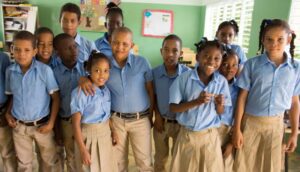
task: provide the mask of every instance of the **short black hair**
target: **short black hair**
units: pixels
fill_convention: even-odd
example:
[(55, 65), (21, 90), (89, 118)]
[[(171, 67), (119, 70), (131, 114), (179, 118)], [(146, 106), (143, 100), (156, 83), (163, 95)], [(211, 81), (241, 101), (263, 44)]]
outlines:
[(199, 42), (194, 44), (195, 45), (197, 50), (197, 54), (201, 52), (204, 49), (208, 47), (215, 47), (221, 51), (221, 52), (223, 56), (224, 50), (225, 49), (223, 44), (221, 44), (218, 40), (214, 39), (216, 40), (209, 40), (205, 37), (202, 37), (200, 41)]
[(40, 27), (35, 31), (35, 35), (37, 39), (39, 39), (37, 38), (41, 35), (40, 34), (48, 33), (52, 35), (54, 38), (54, 33), (53, 32), (50, 28), (46, 27)]
[(13, 42), (17, 41), (18, 40), (26, 40), (31, 42), (34, 49), (36, 48), (36, 38), (31, 32), (27, 31), (19, 31), (18, 33), (17, 31), (13, 38)]
[(180, 44), (180, 48), (182, 48), (182, 41), (180, 37), (174, 34), (169, 34), (171, 35), (166, 36), (163, 41), (162, 44), (162, 48), (164, 45), (165, 41), (170, 40), (174, 40), (179, 42)]
[(230, 26), (234, 29), (235, 35), (238, 35), (239, 29), (237, 22), (235, 20), (232, 20), (228, 21), (223, 21), (218, 27), (217, 32), (218, 32), (222, 29), (228, 26)]
[(81, 15), (81, 11), (78, 5), (77, 5), (73, 3), (67, 3), (65, 4), (61, 7), (61, 9), (59, 19), (60, 20), (61, 20), (63, 12), (71, 12), (76, 14), (77, 16), (78, 21), (80, 21)]
[(58, 50), (57, 49), (59, 44), (62, 40), (69, 39), (75, 39), (73, 37), (68, 34), (64, 33), (60, 33), (62, 34), (58, 34), (58, 35), (54, 37), (53, 44), (54, 49)]

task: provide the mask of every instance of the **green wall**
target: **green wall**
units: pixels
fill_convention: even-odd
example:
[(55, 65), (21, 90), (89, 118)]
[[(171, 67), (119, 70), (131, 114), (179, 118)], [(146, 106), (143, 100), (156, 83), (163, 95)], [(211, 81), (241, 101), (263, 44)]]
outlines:
[(256, 55), (258, 48), (258, 44), (260, 25), (262, 20), (265, 19), (272, 19), (277, 18), (281, 19), (288, 20), (290, 11), (291, 3), (292, 0), (255, 0), (254, 5), (253, 13), (252, 18), (253, 16), (252, 23), (250, 41), (250, 46), (249, 51), (247, 55), (248, 58)]

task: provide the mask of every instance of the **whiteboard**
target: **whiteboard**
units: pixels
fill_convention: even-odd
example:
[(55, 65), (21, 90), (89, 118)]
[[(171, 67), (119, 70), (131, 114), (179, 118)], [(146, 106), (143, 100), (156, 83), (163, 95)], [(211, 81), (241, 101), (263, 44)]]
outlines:
[(143, 11), (142, 33), (143, 36), (156, 37), (161, 38), (173, 33), (173, 12), (168, 10), (151, 10), (147, 9)]

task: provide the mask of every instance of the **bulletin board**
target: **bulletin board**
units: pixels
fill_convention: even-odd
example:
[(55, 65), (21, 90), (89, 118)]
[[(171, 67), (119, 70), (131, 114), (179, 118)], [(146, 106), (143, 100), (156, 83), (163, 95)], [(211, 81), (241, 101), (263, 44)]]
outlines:
[(174, 18), (173, 11), (165, 10), (151, 10), (147, 9), (143, 11), (142, 31), (142, 35), (144, 36), (153, 37), (162, 38), (172, 33), (173, 33), (173, 20)]

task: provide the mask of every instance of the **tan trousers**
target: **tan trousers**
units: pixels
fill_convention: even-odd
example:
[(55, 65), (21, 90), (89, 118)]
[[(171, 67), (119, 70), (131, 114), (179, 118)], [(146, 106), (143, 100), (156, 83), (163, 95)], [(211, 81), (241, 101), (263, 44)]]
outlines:
[[(222, 150), (223, 149), (225, 149), (226, 145), (230, 142), (231, 142), (229, 135), (230, 129), (231, 131), (231, 126), (228, 126), (223, 124), (217, 129), (218, 131), (221, 143)], [(234, 159), (233, 154), (229, 155), (225, 160), (223, 156), (224, 170), (226, 172), (231, 172), (233, 171), (233, 167)]]
[(3, 163), (3, 168), (4, 172), (16, 172), (17, 170), (17, 163), (16, 156), (14, 148), (14, 146), (12, 138), (12, 132), (11, 128), (7, 126), (2, 126), (4, 127), (0, 127), (0, 152)]
[(150, 122), (148, 117), (136, 120), (125, 120), (115, 116), (112, 117), (112, 118), (115, 129), (119, 139), (119, 143), (114, 147), (114, 151), (118, 165), (118, 170), (121, 172), (128, 172), (128, 156), (129, 140), (131, 144), (136, 164), (138, 168), (138, 171), (143, 172), (153, 171), (151, 151), (151, 127)]
[(155, 146), (154, 166), (154, 171), (157, 172), (167, 172), (166, 165), (169, 155), (169, 139), (172, 138), (173, 144), (171, 151), (171, 155), (173, 152), (175, 143), (179, 132), (180, 126), (178, 123), (172, 123), (164, 122), (164, 131), (161, 132), (161, 133), (156, 130), (157, 129), (153, 129), (153, 135)]
[(242, 171), (249, 172), (281, 172), (281, 152), (282, 148), (283, 128), (283, 115), (279, 115), (274, 117), (256, 117), (248, 114), (244, 114), (242, 121), (242, 128), (244, 143), (241, 149), (237, 150), (234, 165), (234, 171), (238, 172)]
[(76, 163), (77, 171), (84, 172), (117, 172), (117, 165), (116, 161), (114, 157), (112, 145), (111, 133), (108, 120), (107, 122), (95, 124), (82, 124), (81, 127), (82, 134), (83, 138), (86, 148), (90, 154), (91, 160), (92, 162), (90, 166), (83, 165), (82, 162), (80, 151), (77, 143), (75, 145)]
[(177, 140), (175, 144), (174, 153), (171, 164), (170, 172), (223, 172), (224, 170), (223, 162), (222, 157), (221, 146), (219, 136), (217, 130), (213, 128), (200, 131), (192, 131), (185, 128), (181, 127)]
[(73, 130), (71, 121), (59, 120), (61, 121), (61, 125), (63, 141), (64, 146), (66, 154), (66, 161), (67, 171), (70, 172), (76, 172), (75, 161), (75, 152), (74, 143)]
[(28, 126), (18, 123), (16, 127), (13, 130), (13, 139), (18, 160), (18, 172), (31, 172), (33, 169), (32, 160), (33, 162), (33, 141), (35, 141), (38, 147), (41, 154), (41, 157), (43, 161), (42, 166), (42, 172), (57, 172), (61, 170), (59, 164), (60, 162), (57, 155), (55, 146), (54, 135), (53, 131), (46, 134), (42, 134), (37, 131), (38, 126)]

